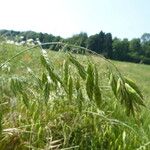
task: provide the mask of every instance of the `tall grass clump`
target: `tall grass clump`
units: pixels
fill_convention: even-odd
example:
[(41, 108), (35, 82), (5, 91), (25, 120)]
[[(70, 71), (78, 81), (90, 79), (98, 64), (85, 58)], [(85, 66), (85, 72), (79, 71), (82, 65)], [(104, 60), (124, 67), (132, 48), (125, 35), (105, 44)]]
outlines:
[[(141, 126), (140, 121), (141, 107), (146, 108), (143, 95), (136, 83), (124, 76), (113, 63), (101, 56), (91, 55), (92, 51), (78, 46), (68, 45), (70, 49), (75, 47), (76, 49), (75, 53), (65, 50), (66, 44), (60, 43), (46, 43), (49, 44), (60, 44), (62, 48), (59, 52), (52, 52), (49, 50), (42, 49), (42, 45), (38, 46), (39, 45), (18, 52), (6, 60), (2, 61), (0, 67), (1, 77), (0, 88), (2, 92), (1, 96), (0, 109), (0, 149), (3, 150), (10, 149), (14, 150), (39, 149), (43, 150), (58, 149), (120, 149), (129, 150), (144, 147), (145, 149), (149, 148), (148, 137), (141, 137)], [(10, 65), (10, 73), (4, 72), (4, 66), (9, 63)], [(22, 56), (26, 55), (34, 60), (26, 63), (26, 59)], [(82, 50), (86, 51), (85, 55), (76, 54)], [(99, 59), (100, 67), (94, 59)], [(14, 45), (14, 53), (16, 48)], [(17, 61), (18, 57), (20, 61)], [(12, 64), (16, 62), (14, 66)]]

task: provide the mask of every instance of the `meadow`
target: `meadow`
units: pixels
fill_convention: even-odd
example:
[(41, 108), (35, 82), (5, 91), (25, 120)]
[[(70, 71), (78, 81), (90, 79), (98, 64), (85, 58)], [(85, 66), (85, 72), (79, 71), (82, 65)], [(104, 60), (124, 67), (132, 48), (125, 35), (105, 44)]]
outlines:
[[(45, 50), (40, 47), (31, 48), (23, 46), (17, 46), (4, 43), (0, 45), (0, 150), (49, 150), (53, 149), (70, 150), (77, 149), (86, 150), (131, 150), (135, 149), (140, 150), (146, 150), (150, 149), (150, 110), (149, 106), (150, 102), (150, 94), (149, 90), (150, 82), (150, 67), (149, 65), (112, 61), (106, 59), (101, 56), (89, 54), (84, 55), (75, 53), (65, 50), (65, 46), (58, 52), (49, 50)], [(78, 47), (73, 48), (72, 45), (70, 49), (78, 49)]]

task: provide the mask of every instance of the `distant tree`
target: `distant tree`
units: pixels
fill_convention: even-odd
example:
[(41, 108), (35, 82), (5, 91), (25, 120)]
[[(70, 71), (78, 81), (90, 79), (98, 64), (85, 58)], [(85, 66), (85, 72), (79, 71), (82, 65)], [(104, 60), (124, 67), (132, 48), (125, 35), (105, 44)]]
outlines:
[(66, 39), (66, 40), (68, 43), (80, 46), (85, 47), (87, 46), (87, 40), (88, 38), (87, 33), (81, 32), (81, 33), (74, 35), (70, 38)]
[(131, 53), (135, 53), (137, 55), (142, 55), (143, 53), (143, 52), (140, 39), (138, 38), (134, 38), (136, 39), (132, 39), (129, 43), (129, 49)]
[(112, 48), (112, 37), (111, 33), (107, 33), (105, 36), (105, 41), (104, 46), (105, 56), (109, 58), (112, 58), (113, 53)]
[(142, 45), (142, 48), (144, 52), (144, 56), (150, 58), (150, 41), (146, 42)]
[(128, 39), (124, 39), (121, 41), (120, 39), (116, 38), (113, 40), (113, 57), (114, 59), (127, 61), (128, 59), (129, 46), (129, 42)]
[(105, 57), (112, 58), (112, 37), (111, 33), (108, 33), (106, 34), (102, 31), (99, 32), (101, 33), (93, 35), (88, 38), (88, 43), (87, 41), (88, 48), (92, 50), (105, 56)]
[[(111, 33), (106, 33), (102, 31), (101, 30), (98, 34), (92, 35), (88, 37), (87, 33), (82, 32), (71, 37), (66, 39), (64, 39), (59, 36), (54, 36), (51, 34), (43, 33), (39, 33), (32, 31), (27, 31), (23, 32), (10, 30), (0, 30), (0, 34), (1, 38), (3, 38), (7, 40), (12, 40), (16, 42), (21, 42), (29, 39), (33, 39), (35, 42), (38, 38), (41, 43), (54, 42), (58, 42), (60, 41), (80, 46), (89, 48), (97, 53), (104, 55), (107, 58), (115, 59), (120, 60), (126, 61), (141, 62), (145, 63), (150, 64), (150, 33), (144, 33), (139, 40), (139, 38), (132, 39), (130, 42), (128, 39), (123, 39), (123, 40), (116, 38), (115, 37), (112, 41), (112, 37)], [(43, 48), (46, 48), (58, 51), (63, 47), (60, 45), (44, 45)], [(79, 52), (83, 54), (85, 50), (81, 50), (77, 52)], [(0, 39), (1, 42), (4, 39)], [(65, 48), (68, 49), (69, 51), (69, 48)]]
[(88, 38), (88, 43), (87, 41), (88, 48), (98, 53), (104, 53), (105, 55), (105, 33), (102, 31), (98, 34), (93, 35)]
[(106, 47), (105, 42), (105, 33), (103, 31), (99, 31), (101, 32), (98, 34), (98, 45), (99, 53), (101, 53), (105, 54), (105, 45)]
[(42, 44), (44, 40), (44, 34), (40, 32), (39, 35), (39, 40)]
[(142, 43), (144, 43), (150, 41), (150, 33), (144, 33), (141, 37)]
[(92, 50), (98, 53), (99, 53), (99, 44), (98, 46), (99, 35), (97, 34), (93, 35), (91, 35), (88, 39), (87, 43), (87, 47)]

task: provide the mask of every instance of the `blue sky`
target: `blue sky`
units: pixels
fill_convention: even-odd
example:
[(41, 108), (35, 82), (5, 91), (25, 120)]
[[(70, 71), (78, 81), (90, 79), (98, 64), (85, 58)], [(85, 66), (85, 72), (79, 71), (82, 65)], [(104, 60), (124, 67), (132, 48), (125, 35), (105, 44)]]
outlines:
[(131, 39), (136, 37), (140, 37), (144, 32), (150, 33), (150, 0), (0, 0), (0, 29), (11, 29), (24, 31), (29, 30), (40, 32), (44, 32), (51, 33), (55, 35), (59, 35), (63, 37), (69, 37), (80, 32), (86, 32), (90, 35), (97, 33), (102, 30), (105, 32), (111, 32), (114, 38), (116, 36), (120, 38), (127, 38)]

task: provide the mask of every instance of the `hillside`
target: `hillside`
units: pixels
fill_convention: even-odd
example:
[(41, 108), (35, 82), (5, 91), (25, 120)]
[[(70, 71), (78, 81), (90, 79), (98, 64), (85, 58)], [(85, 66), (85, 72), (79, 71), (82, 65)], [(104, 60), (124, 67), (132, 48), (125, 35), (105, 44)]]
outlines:
[[(142, 150), (142, 148), (146, 149), (150, 149), (150, 126), (149, 112), (150, 96), (149, 90), (150, 80), (150, 67), (149, 65), (112, 61), (106, 59), (101, 56), (89, 54), (84, 55), (72, 53), (65, 51), (65, 47), (62, 51), (57, 52), (49, 50), (44, 50), (40, 48), (34, 48), (30, 49), (29, 46), (15, 46), (17, 45), (3, 43), (0, 46), (0, 108), (0, 149), (3, 150), (9, 149), (13, 150), (42, 149), (90, 149), (109, 149), (123, 149), (127, 150), (136, 149)], [(113, 86), (110, 82), (110, 78), (111, 74), (117, 81), (119, 80), (122, 85), (115, 87), (116, 96), (115, 97)], [(135, 81), (139, 88), (132, 82), (133, 87), (124, 76), (129, 77)], [(128, 91), (128, 89), (124, 90), (124, 83), (132, 88), (132, 92)], [(127, 94), (125, 97), (119, 93), (120, 89)], [(140, 96), (144, 94), (144, 98)]]
[[(82, 32), (78, 34), (73, 35), (73, 36), (68, 38), (64, 38), (59, 36), (55, 36), (51, 34), (39, 32), (29, 31), (22, 31), (4, 30), (0, 30), (0, 38), (3, 38), (6, 42), (10, 44), (21, 45), (34, 45), (39, 43), (58, 42), (63, 42), (69, 44), (71, 44), (84, 47), (89, 49), (110, 59), (115, 60), (131, 62), (139, 63), (150, 64), (150, 35), (149, 33), (145, 33), (140, 37), (139, 37), (129, 40), (127, 38), (123, 39), (121, 39), (117, 37), (113, 38), (113, 35), (110, 33), (106, 33), (102, 31), (93, 35), (88, 36), (87, 33)], [(41, 46), (46, 49), (50, 48), (56, 51), (60, 50), (59, 49), (58, 47), (53, 48), (48, 45)]]

